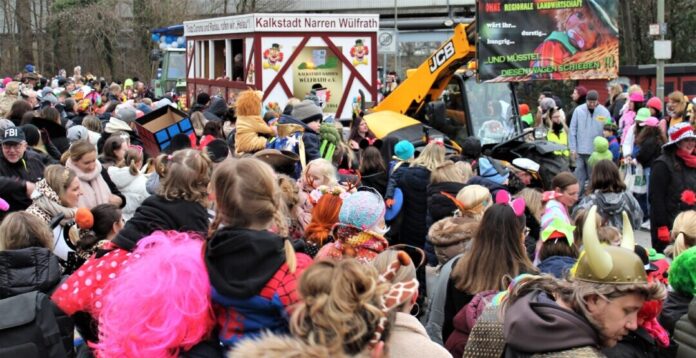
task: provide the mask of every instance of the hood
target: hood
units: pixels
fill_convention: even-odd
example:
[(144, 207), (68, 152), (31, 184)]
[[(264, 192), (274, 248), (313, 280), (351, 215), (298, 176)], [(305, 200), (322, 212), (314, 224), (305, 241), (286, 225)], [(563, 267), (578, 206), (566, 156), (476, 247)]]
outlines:
[(59, 124), (49, 120), (43, 118), (35, 117), (29, 123), (34, 125), (40, 129), (46, 129), (51, 139), (61, 138), (62, 137), (66, 137), (67, 131), (64, 127)]
[[(284, 243), (282, 238), (270, 232), (236, 228), (222, 228), (215, 232), (208, 242), (205, 258), (206, 265), (212, 285), (222, 296), (244, 299), (257, 295), (282, 265), (285, 261)], [(249, 273), (253, 270), (253, 274)]]
[(129, 186), (132, 182), (138, 178), (137, 176), (132, 176), (130, 173), (130, 167), (123, 167), (119, 168), (114, 166), (112, 166), (107, 169), (110, 178), (115, 185), (119, 188), (123, 188)]
[(104, 131), (107, 133), (112, 134), (118, 131), (123, 131), (130, 132), (133, 130), (132, 129), (129, 125), (129, 124), (119, 119), (111, 116), (108, 122), (105, 127)]
[(504, 319), (503, 332), (506, 343), (514, 350), (529, 353), (540, 353), (565, 350), (588, 346), (598, 346), (599, 338), (596, 332), (586, 319), (575, 313), (561, 307), (550, 297), (545, 293), (537, 291), (520, 298), (507, 309)]
[[(346, 358), (349, 357), (342, 352), (332, 352), (326, 347), (318, 345), (311, 345), (291, 336), (285, 335), (266, 335), (258, 339), (246, 339), (241, 341), (228, 355), (229, 358), (259, 357), (272, 358)], [(362, 355), (350, 356), (357, 358), (370, 356), (361, 354)]]
[(563, 278), (567, 272), (571, 270), (572, 266), (576, 263), (576, 259), (571, 257), (565, 256), (551, 256), (542, 261), (538, 266), (541, 273), (548, 273), (553, 275), (557, 278)]
[(492, 290), (484, 291), (475, 295), (467, 305), (457, 313), (453, 321), (453, 325), (457, 330), (469, 334), (473, 328), (476, 322), (483, 312), (486, 307), (491, 302), (498, 291)]
[(599, 153), (603, 153), (607, 152), (609, 148), (609, 144), (607, 139), (603, 137), (596, 137), (593, 142), (594, 148), (595, 151)]
[(303, 122), (295, 118), (288, 115), (281, 115), (278, 121), (279, 124), (287, 124), (289, 123), (301, 125), (304, 129), (305, 132), (309, 132), (317, 134), (315, 133), (317, 132), (313, 130), (309, 127)]
[(212, 97), (209, 108), (205, 110), (215, 115), (221, 119), (224, 118), (225, 115), (228, 109), (227, 105), (223, 99), (219, 97)]
[(470, 217), (448, 217), (434, 223), (430, 228), (428, 235), (430, 243), (436, 247), (453, 245), (462, 241), (468, 241), (474, 238), (479, 225), (479, 221)]
[(24, 293), (36, 290), (44, 293), (48, 293), (60, 282), (61, 276), (61, 269), (58, 258), (52, 252), (45, 248), (33, 247), (24, 249), (0, 251), (0, 299), (15, 296)]
[(624, 193), (604, 193), (596, 191), (595, 193), (597, 206), (602, 209), (602, 212), (608, 216), (618, 215), (624, 210), (628, 212), (628, 205), (627, 200)]

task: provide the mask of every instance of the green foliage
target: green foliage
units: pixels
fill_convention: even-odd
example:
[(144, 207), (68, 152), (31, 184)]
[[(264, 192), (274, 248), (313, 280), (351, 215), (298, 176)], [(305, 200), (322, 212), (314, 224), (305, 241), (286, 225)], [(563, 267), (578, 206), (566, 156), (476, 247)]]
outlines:
[(76, 7), (87, 6), (99, 2), (99, 0), (54, 0), (52, 7), (52, 12), (59, 12), (69, 10)]

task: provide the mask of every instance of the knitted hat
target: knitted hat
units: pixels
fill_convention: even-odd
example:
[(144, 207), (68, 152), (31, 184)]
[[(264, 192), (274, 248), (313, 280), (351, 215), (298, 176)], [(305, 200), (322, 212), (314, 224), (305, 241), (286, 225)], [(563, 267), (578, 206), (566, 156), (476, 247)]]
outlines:
[(306, 124), (316, 121), (320, 121), (321, 122), (323, 118), (322, 109), (318, 106), (311, 100), (303, 100), (303, 101), (294, 105), (292, 112), (292, 117), (296, 118)]
[(644, 107), (645, 108), (640, 108), (637, 112), (635, 117), (635, 121), (639, 123), (642, 122), (646, 121), (651, 115), (650, 111), (649, 109)]
[(655, 109), (656, 110), (661, 112), (662, 111), (662, 107), (663, 105), (661, 100), (657, 97), (652, 97), (647, 101), (646, 106), (646, 107)]
[(684, 139), (692, 138), (696, 138), (694, 134), (693, 128), (690, 123), (686, 122), (682, 122), (675, 125), (669, 128), (668, 135), (668, 143), (664, 144), (663, 148), (675, 144)]
[(329, 259), (330, 260), (340, 260), (344, 258), (353, 258), (362, 263), (371, 263), (379, 253), (383, 252), (389, 245), (386, 239), (379, 235), (369, 232), (363, 231), (356, 227), (339, 223), (334, 226), (332, 230), (332, 235), (335, 240), (334, 242), (324, 245), (316, 255), (315, 260)]
[(642, 102), (644, 101), (644, 97), (642, 93), (640, 92), (634, 92), (629, 96), (629, 100), (633, 102)]
[(490, 161), (486, 158), (481, 158), (479, 162), (479, 168), (480, 176), (501, 185), (507, 180), (510, 172), (506, 169), (501, 173), (499, 173)]
[(401, 140), (395, 145), (394, 150), (394, 154), (401, 160), (405, 161), (413, 158), (415, 154), (415, 148), (411, 142), (406, 140)]
[(588, 92), (586, 98), (587, 101), (595, 101), (599, 99), (599, 95), (597, 91), (595, 90), (591, 90), (589, 91)]
[(367, 231), (373, 228), (384, 216), (386, 207), (383, 200), (378, 194), (368, 191), (360, 191), (351, 195), (343, 201), (339, 215), (339, 222)]
[(88, 132), (87, 128), (81, 125), (75, 125), (68, 128), (67, 133), (67, 137), (71, 144), (72, 143), (79, 140), (88, 138)]
[(519, 112), (521, 116), (523, 116), (530, 113), (530, 110), (528, 105), (524, 103), (519, 105)]
[(693, 247), (681, 253), (672, 263), (670, 268), (668, 277), (669, 283), (675, 291), (686, 294), (696, 294), (696, 247)]
[(580, 97), (584, 97), (586, 96), (588, 92), (586, 88), (583, 86), (577, 86), (576, 85), (575, 90)]
[(551, 108), (555, 108), (556, 106), (556, 104), (553, 98), (545, 97), (540, 103), (540, 105), (542, 109), (542, 111), (546, 112), (547, 111)]

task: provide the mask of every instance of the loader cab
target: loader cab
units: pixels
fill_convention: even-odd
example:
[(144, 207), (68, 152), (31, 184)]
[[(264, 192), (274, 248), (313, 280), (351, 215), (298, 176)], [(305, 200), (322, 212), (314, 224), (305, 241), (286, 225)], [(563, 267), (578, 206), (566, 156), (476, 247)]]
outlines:
[(461, 145), (464, 139), (470, 136), (478, 137), (484, 146), (497, 144), (505, 141), (520, 132), (519, 116), (516, 100), (512, 86), (508, 83), (478, 83), (472, 71), (454, 73), (446, 87), (440, 100), (429, 103), (425, 117), (427, 124), (441, 131), (456, 142)]

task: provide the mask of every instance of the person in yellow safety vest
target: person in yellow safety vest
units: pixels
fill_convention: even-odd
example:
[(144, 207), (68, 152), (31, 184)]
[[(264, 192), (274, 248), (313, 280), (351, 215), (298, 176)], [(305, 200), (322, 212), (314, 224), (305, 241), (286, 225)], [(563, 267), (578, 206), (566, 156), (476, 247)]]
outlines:
[(551, 127), (547, 134), (547, 140), (564, 146), (567, 148), (563, 150), (558, 150), (553, 153), (560, 156), (565, 158), (569, 158), (570, 154), (568, 147), (568, 129), (562, 117), (562, 114), (560, 110), (554, 108), (550, 109)]

